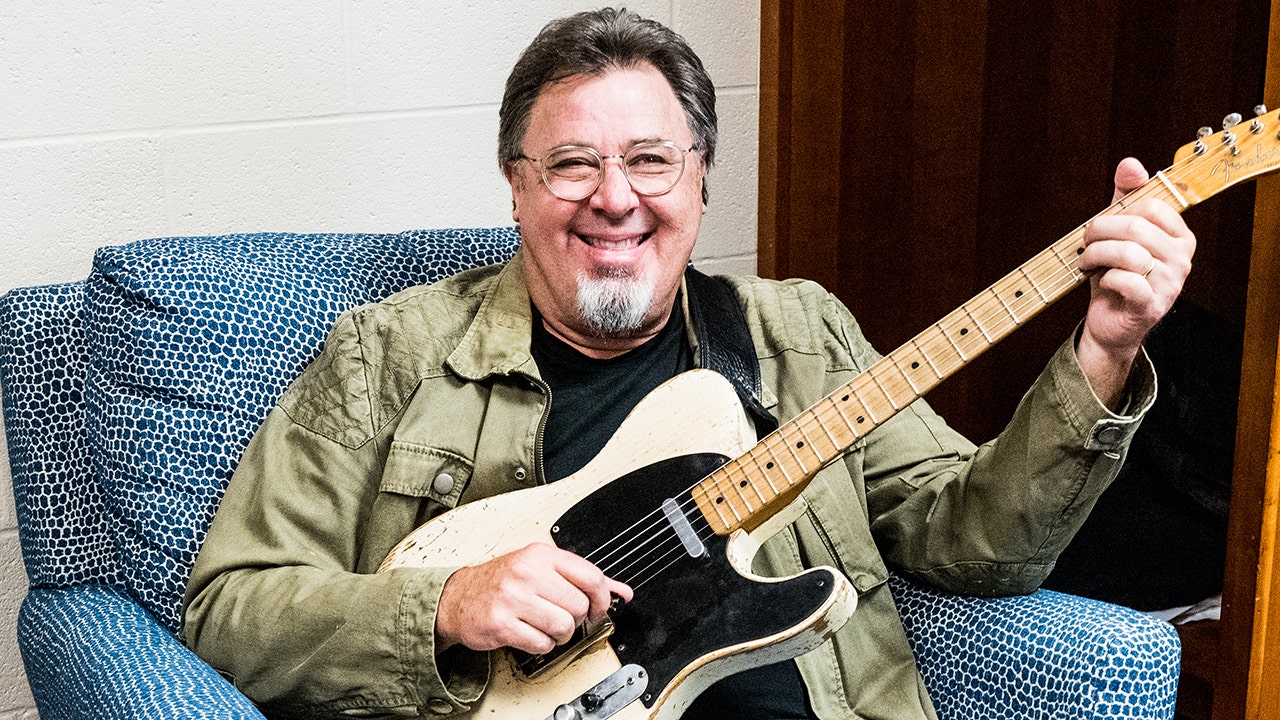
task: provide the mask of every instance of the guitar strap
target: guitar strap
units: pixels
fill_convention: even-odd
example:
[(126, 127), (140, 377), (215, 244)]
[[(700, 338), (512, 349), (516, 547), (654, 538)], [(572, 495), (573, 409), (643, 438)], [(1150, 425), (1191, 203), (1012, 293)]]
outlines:
[(699, 367), (716, 371), (730, 381), (755, 425), (758, 437), (763, 438), (778, 427), (778, 422), (762, 404), (762, 384), (759, 365), (745, 315), (730, 284), (724, 279), (707, 276), (691, 266), (686, 269), (685, 278), (690, 319), (698, 344), (697, 363)]

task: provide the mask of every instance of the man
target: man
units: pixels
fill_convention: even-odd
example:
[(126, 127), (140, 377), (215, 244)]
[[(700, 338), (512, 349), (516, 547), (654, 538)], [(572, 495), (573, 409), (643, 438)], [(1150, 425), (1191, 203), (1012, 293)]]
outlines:
[[(415, 526), (455, 505), (562, 478), (584, 466), (647, 391), (684, 369), (712, 363), (707, 344), (740, 314), (762, 383), (754, 420), (788, 419), (867, 367), (877, 358), (840, 302), (811, 283), (734, 278), (726, 317), (704, 317), (716, 283), (686, 270), (707, 198), (705, 180), (716, 144), (713, 87), (695, 54), (668, 28), (609, 8), (554, 22), (526, 49), (508, 81), (500, 117), (499, 160), (510, 185), (523, 248), (508, 266), (475, 271), (356, 310), (338, 322), (320, 358), (283, 397), (241, 460), (196, 566), (187, 595), (185, 637), (193, 648), (270, 712), (315, 717), (464, 714), (485, 690), (489, 650), (505, 647), (541, 654), (567, 641), (580, 623), (601, 619), (615, 599), (630, 602), (637, 591), (575, 553), (535, 543), (471, 566), (416, 568), (374, 574), (386, 553)], [(1123, 215), (1093, 220), (1078, 265), (1092, 276), (1087, 318), (1038, 379), (1001, 438), (978, 449), (951, 430), (920, 401), (881, 425), (847, 456), (821, 472), (806, 492), (809, 511), (763, 548), (757, 567), (783, 575), (822, 563), (841, 569), (860, 593), (857, 618), (811, 654), (728, 678), (695, 703), (686, 718), (933, 717), (885, 581), (889, 565), (942, 589), (988, 595), (1032, 591), (1118, 468), (1136, 423), (1154, 396), (1154, 378), (1140, 343), (1176, 297), (1188, 272), (1195, 241), (1177, 213), (1159, 202), (1137, 202)], [(1118, 194), (1146, 180), (1140, 164), (1126, 160), (1115, 173)]]

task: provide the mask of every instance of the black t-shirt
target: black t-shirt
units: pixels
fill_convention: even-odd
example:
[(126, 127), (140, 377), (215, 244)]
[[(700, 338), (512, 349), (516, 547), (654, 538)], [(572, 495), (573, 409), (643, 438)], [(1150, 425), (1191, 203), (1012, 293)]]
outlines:
[[(665, 327), (655, 336), (633, 351), (605, 360), (590, 358), (548, 332), (535, 308), (531, 353), (545, 382), (551, 390), (550, 408), (543, 439), (543, 466), (548, 481), (561, 479), (577, 471), (598, 454), (636, 404), (661, 383), (694, 366), (692, 352), (686, 340), (684, 316), (678, 301)], [(715, 684), (694, 702), (681, 720), (812, 720), (802, 679), (794, 662), (786, 661), (735, 674)]]
[(636, 404), (660, 384), (693, 366), (691, 352), (685, 339), (683, 313), (676, 310), (660, 333), (639, 347), (620, 356), (604, 360), (588, 357), (549, 332), (542, 323), (540, 314), (535, 312), (531, 351), (540, 373), (551, 390), (550, 410), (543, 436), (543, 466), (548, 482), (561, 479), (577, 471), (598, 454)]

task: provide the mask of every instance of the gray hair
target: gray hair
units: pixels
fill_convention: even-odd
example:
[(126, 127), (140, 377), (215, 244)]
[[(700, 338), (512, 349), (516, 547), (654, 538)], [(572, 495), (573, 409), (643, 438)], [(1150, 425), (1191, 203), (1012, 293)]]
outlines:
[[(681, 36), (662, 24), (621, 8), (600, 8), (553, 21), (546, 25), (521, 55), (507, 80), (499, 115), (498, 158), (500, 167), (519, 160), (532, 109), (544, 86), (579, 74), (600, 75), (612, 69), (630, 68), (647, 63), (656, 68), (667, 80), (684, 111), (694, 142), (709, 167), (713, 163), (717, 137), (717, 123), (714, 86), (701, 61)], [(705, 180), (702, 191), (704, 204), (707, 199)]]

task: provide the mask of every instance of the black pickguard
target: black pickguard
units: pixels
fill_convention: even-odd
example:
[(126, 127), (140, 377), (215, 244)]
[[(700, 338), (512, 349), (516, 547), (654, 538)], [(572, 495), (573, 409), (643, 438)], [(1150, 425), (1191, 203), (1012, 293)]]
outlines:
[(634, 600), (613, 615), (615, 630), (609, 641), (622, 664), (640, 664), (649, 674), (648, 690), (641, 700), (648, 708), (680, 671), (699, 657), (726, 647), (766, 637), (797, 625), (824, 604), (836, 586), (830, 571), (822, 570), (779, 582), (760, 583), (744, 578), (727, 562), (725, 537), (713, 535), (695, 508), (688, 516), (708, 549), (701, 557), (690, 557), (679, 543), (660, 509), (664, 500), (671, 498), (691, 509), (689, 488), (728, 460), (723, 456), (707, 453), (665, 459), (622, 476), (580, 501), (560, 518), (551, 532), (558, 546), (589, 558), (620, 535), (661, 535), (673, 563), (656, 575), (631, 569), (609, 570), (609, 561), (596, 562), (610, 574), (636, 588)]

